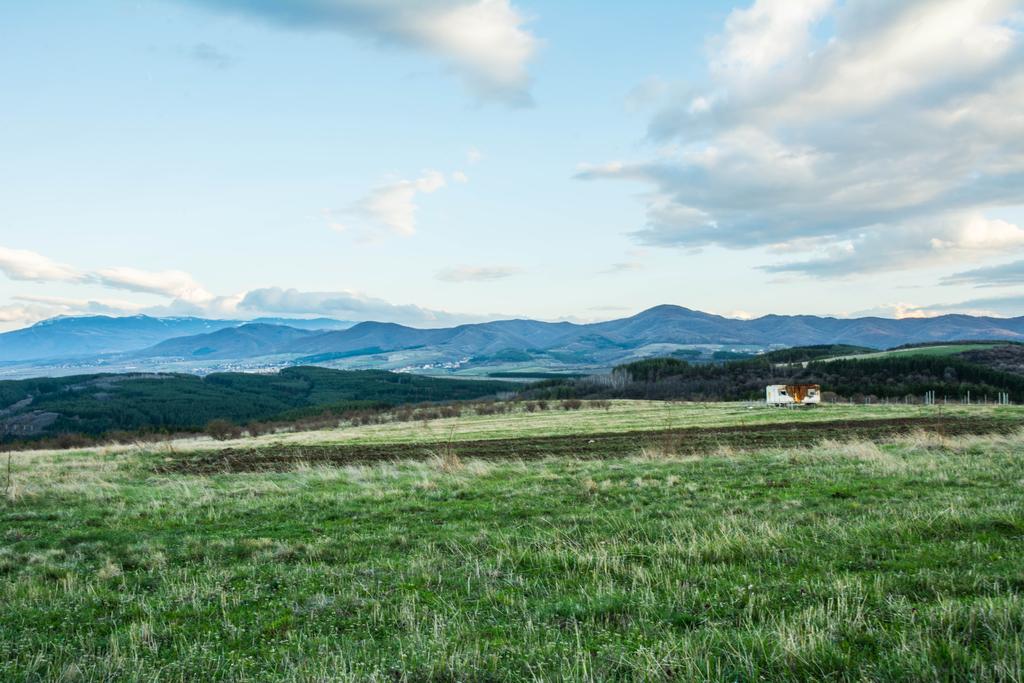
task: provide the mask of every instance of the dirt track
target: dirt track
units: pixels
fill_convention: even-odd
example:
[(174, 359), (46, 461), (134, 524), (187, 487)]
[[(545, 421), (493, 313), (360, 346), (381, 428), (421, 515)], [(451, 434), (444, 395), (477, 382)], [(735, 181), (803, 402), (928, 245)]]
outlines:
[[(645, 449), (684, 454), (710, 452), (721, 446), (743, 450), (814, 443), (823, 439), (885, 438), (918, 430), (932, 431), (950, 435), (1004, 432), (1021, 427), (1019, 423), (987, 418), (948, 419), (927, 417), (916, 418), (776, 423), (772, 424), (559, 436), (467, 441), (454, 442), (453, 448), (459, 457), (483, 459), (533, 459), (556, 456), (599, 458), (635, 455)], [(445, 449), (444, 442), (386, 444), (349, 444), (290, 446), (276, 445), (245, 449), (226, 448), (220, 451), (171, 457), (157, 464), (155, 470), (162, 473), (207, 474), (234, 472), (287, 470), (300, 463), (341, 465), (428, 458)]]

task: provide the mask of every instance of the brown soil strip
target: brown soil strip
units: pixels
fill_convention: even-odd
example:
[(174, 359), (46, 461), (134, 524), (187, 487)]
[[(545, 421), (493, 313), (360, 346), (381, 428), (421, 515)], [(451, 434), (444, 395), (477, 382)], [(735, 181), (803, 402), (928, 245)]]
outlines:
[[(710, 452), (720, 447), (748, 450), (813, 444), (824, 439), (880, 439), (922, 430), (952, 435), (1008, 432), (1024, 426), (1021, 422), (987, 418), (922, 418), (798, 422), (701, 428), (486, 440), (460, 441), (451, 445), (459, 457), (482, 459), (536, 459), (546, 457), (608, 458), (635, 455), (645, 450), (683, 454)], [(300, 463), (342, 465), (428, 458), (445, 450), (445, 442), (419, 442), (415, 443), (309, 445), (272, 445), (256, 448), (226, 448), (222, 450), (166, 458), (154, 467), (160, 473), (205, 474), (290, 470)]]

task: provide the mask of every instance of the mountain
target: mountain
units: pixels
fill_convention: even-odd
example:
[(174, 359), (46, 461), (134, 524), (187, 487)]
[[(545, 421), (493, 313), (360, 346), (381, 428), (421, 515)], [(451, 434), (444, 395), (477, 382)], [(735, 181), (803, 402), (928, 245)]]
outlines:
[(192, 317), (159, 318), (143, 315), (125, 317), (93, 316), (52, 318), (23, 329), (0, 334), (0, 361), (16, 361), (73, 358), (137, 350), (175, 337), (204, 333), (235, 325), (238, 321), (214, 320)]
[(802, 315), (769, 315), (750, 320), (734, 319), (671, 305), (661, 305), (627, 318), (588, 324), (526, 320), (505, 320), (432, 329), (413, 328), (394, 323), (369, 321), (355, 324), (327, 319), (304, 320), (269, 318), (248, 322), (192, 318), (110, 317), (58, 318), (25, 329), (0, 335), (0, 360), (4, 376), (13, 377), (88, 371), (92, 368), (119, 371), (160, 371), (213, 372), (226, 369), (271, 369), (291, 364), (328, 364), (339, 367), (398, 369), (424, 372), (516, 363), (536, 368), (605, 368), (640, 358), (686, 351), (710, 356), (709, 347), (746, 347), (745, 351), (783, 347), (834, 344), (887, 348), (910, 343), (996, 339), (1024, 341), (1024, 318), (997, 318), (954, 315), (916, 319), (857, 318), (847, 319)]
[(273, 354), (304, 338), (318, 334), (315, 332), (286, 326), (260, 323), (252, 323), (239, 326), (221, 329), (211, 333), (173, 338), (133, 354), (139, 357), (170, 357), (216, 359), (227, 359), (248, 358)]
[[(198, 335), (242, 325), (247, 321), (206, 319), (195, 317), (155, 317), (144, 315), (122, 317), (102, 316), (62, 316), (42, 321), (30, 327), (0, 334), (0, 362), (69, 359), (139, 351), (173, 338)], [(353, 323), (326, 318), (303, 319), (287, 318), (262, 318), (249, 322), (308, 330), (335, 330), (349, 328)]]
[(273, 325), (281, 325), (306, 330), (340, 330), (352, 327), (355, 323), (351, 321), (347, 321), (321, 317), (315, 318), (292, 318), (270, 317), (261, 317), (246, 321), (248, 323), (255, 323)]
[(782, 346), (801, 346), (815, 344), (847, 344), (884, 348), (908, 343), (976, 339), (1024, 340), (1024, 318), (1003, 319), (955, 315), (918, 319), (889, 319), (877, 318), (841, 319), (828, 317), (771, 315), (751, 320), (739, 320), (663, 304), (628, 318), (590, 324), (550, 323), (526, 320), (510, 320), (425, 330), (389, 323), (365, 322), (346, 330), (307, 337), (282, 350), (305, 353), (347, 352), (370, 348), (382, 351), (430, 347), (456, 354), (485, 355), (508, 349), (591, 353), (610, 349), (629, 350), (657, 344), (695, 345), (704, 344)]

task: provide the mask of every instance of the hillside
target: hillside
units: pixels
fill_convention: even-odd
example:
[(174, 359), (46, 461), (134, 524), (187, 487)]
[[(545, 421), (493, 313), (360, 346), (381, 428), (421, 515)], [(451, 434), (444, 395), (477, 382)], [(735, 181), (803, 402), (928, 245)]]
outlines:
[(202, 378), (189, 375), (114, 375), (108, 374), (0, 382), (0, 442), (68, 433), (98, 435), (117, 430), (172, 431), (201, 429), (212, 419), (226, 419), (239, 424), (279, 417), (288, 412), (308, 408), (339, 409), (435, 401), (466, 400), (492, 395), (516, 387), (502, 382), (441, 379), (378, 371), (350, 372), (311, 367), (297, 367), (270, 374), (219, 373)]
[(997, 370), (1024, 376), (1024, 345), (1018, 344), (1010, 344), (981, 349), (973, 349), (962, 352), (960, 356), (967, 361), (987, 366)]
[(170, 339), (136, 353), (140, 357), (172, 357), (193, 358), (200, 357), (210, 359), (242, 358), (272, 354), (301, 340), (318, 334), (314, 331), (298, 329), (289, 326), (259, 323), (253, 323), (222, 329), (211, 333)]
[(917, 349), (918, 353), (852, 355), (846, 358), (812, 358), (829, 350), (825, 347), (797, 348), (785, 350), (783, 363), (770, 353), (751, 359), (712, 364), (695, 364), (676, 358), (653, 358), (617, 366), (609, 379), (591, 377), (544, 381), (526, 390), (531, 398), (627, 398), (705, 400), (762, 400), (767, 384), (814, 383), (822, 385), (822, 390), (844, 400), (919, 399), (926, 391), (935, 391), (939, 400), (958, 402), (969, 394), (976, 400), (995, 399), (1000, 392), (1008, 392), (1012, 401), (1024, 401), (1024, 377), (989, 361), (987, 356), (929, 353), (929, 349)]

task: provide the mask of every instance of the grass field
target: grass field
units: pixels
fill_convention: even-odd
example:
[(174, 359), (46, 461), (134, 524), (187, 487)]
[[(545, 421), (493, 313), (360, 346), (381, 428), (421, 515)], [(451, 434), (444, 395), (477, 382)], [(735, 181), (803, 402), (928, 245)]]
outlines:
[[(826, 441), (810, 446), (740, 450), (724, 446), (689, 455), (663, 448), (593, 459), (475, 460), (459, 456), (459, 440), (425, 460), (325, 467), (296, 464), (282, 471), (207, 475), (158, 472), (168, 453), (163, 448), (14, 454), (12, 480), (0, 509), (0, 680), (583, 681), (746, 680), (1024, 680), (1024, 431), (1003, 434), (951, 436), (920, 432), (878, 440)], [(646, 425), (737, 426), (743, 420), (823, 420), (910, 416), (913, 406), (846, 407), (816, 411), (748, 411), (732, 406), (674, 406), (618, 404), (609, 410), (462, 418), (458, 429), (471, 434), (552, 436), (576, 429), (608, 432)], [(422, 437), (420, 422), (339, 430), (343, 439), (386, 444)], [(950, 407), (950, 421), (969, 409), (1009, 428), (1020, 424), (1020, 408)], [(325, 436), (290, 435), (320, 442)]]
[(906, 348), (831, 358), (824, 360), (869, 359), (874, 359), (904, 356), (950, 356), (970, 351), (979, 351), (991, 349), (1001, 345), (996, 343), (965, 343), (963, 344), (940, 344), (932, 346)]
[[(584, 405), (583, 409), (570, 411), (560, 410), (558, 401), (552, 401), (549, 410), (531, 413), (520, 407), (509, 413), (493, 415), (476, 415), (468, 411), (462, 417), (358, 426), (343, 425), (337, 428), (295, 432), (284, 432), (234, 440), (229, 445), (242, 448), (343, 444), (433, 443), (450, 440), (458, 442), (482, 439), (513, 439), (615, 432), (633, 432), (746, 425), (750, 426), (789, 423), (941, 417), (952, 419), (975, 416), (1010, 422), (1024, 419), (1024, 406), (962, 405), (958, 403), (932, 406), (889, 404), (860, 405), (828, 404), (806, 410), (766, 408), (761, 404), (737, 403), (694, 403), (626, 400), (616, 400), (607, 408)], [(183, 452), (223, 449), (226, 444), (205, 437), (176, 440), (160, 447)], [(114, 446), (104, 450), (110, 452), (136, 450), (137, 446)]]

